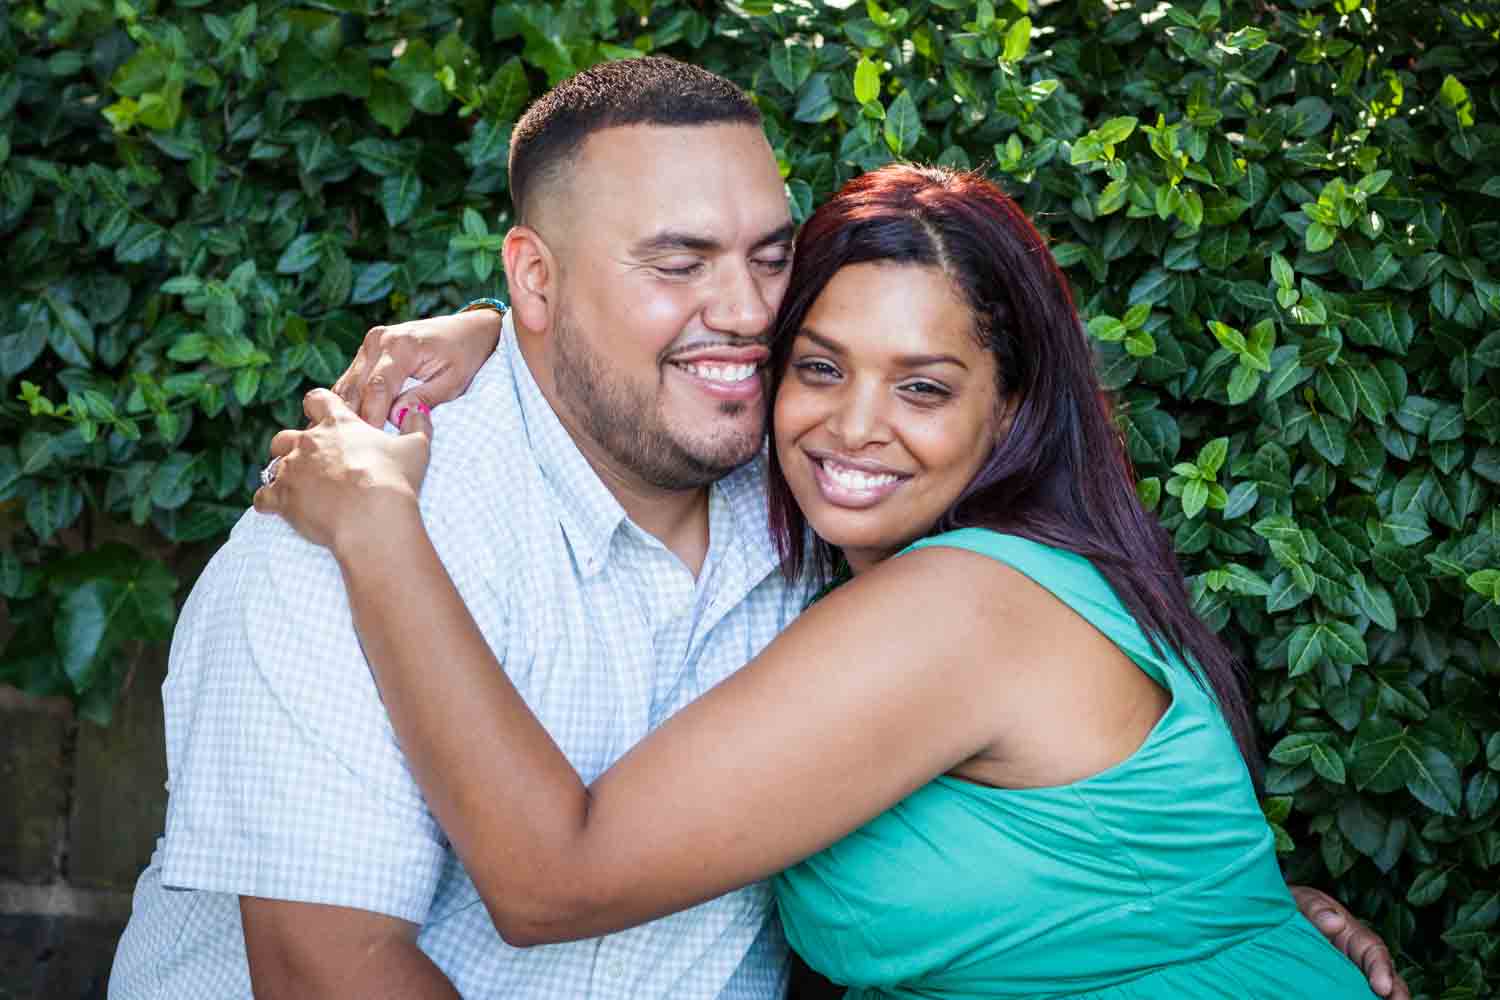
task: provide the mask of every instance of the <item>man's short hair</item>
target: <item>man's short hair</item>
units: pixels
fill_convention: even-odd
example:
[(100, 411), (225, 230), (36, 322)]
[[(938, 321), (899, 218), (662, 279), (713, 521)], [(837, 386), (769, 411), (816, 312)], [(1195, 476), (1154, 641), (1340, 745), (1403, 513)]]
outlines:
[(516, 219), (524, 222), (528, 216), (528, 199), (562, 173), (576, 156), (589, 135), (608, 128), (634, 125), (689, 126), (736, 124), (761, 125), (761, 115), (746, 93), (733, 83), (705, 69), (664, 57), (646, 57), (601, 63), (563, 81), (532, 104), (513, 129), (509, 154), (509, 183)]

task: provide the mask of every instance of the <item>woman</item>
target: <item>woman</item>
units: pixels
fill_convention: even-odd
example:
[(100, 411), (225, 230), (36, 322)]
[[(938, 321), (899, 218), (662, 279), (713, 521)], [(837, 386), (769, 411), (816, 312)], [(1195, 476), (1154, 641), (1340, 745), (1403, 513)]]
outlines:
[[(258, 501), (340, 558), (361, 638), (414, 772), (506, 939), (520, 945), (598, 935), (673, 912), (772, 874), (788, 939), (813, 967), (865, 997), (1370, 997), (1362, 975), (1301, 918), (1282, 880), (1255, 794), (1250, 713), (1229, 653), (1193, 614), (1165, 534), (1141, 508), (1064, 279), (1034, 228), (997, 188), (973, 175), (895, 165), (855, 179), (805, 224), (775, 333), (771, 518), (790, 573), (847, 571), (852, 578), (812, 607), (757, 659), (666, 723), (586, 788), (497, 665), (427, 541), (415, 504), (425, 453), (346, 418), (278, 436), (273, 451), (301, 455)], [(372, 455), (361, 474), (339, 474), (346, 439)], [(372, 552), (402, 552), (396, 577)], [(426, 431), (426, 413), (408, 413), (404, 431)], [(459, 707), (484, 725), (453, 725)]]

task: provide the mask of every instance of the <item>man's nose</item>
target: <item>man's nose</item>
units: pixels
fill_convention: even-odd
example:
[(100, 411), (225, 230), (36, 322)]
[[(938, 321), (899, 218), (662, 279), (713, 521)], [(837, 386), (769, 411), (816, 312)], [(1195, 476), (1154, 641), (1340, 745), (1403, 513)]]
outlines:
[(774, 316), (775, 304), (771, 299), (768, 284), (757, 278), (748, 265), (736, 265), (722, 269), (720, 281), (713, 300), (704, 311), (705, 323), (712, 329), (742, 337), (760, 337), (766, 335)]

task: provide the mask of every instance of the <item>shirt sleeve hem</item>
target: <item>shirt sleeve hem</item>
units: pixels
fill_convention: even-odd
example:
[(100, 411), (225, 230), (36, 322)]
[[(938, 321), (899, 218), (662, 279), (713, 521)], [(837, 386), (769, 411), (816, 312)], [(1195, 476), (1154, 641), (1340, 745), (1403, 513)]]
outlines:
[[(368, 845), (359, 845), (352, 865), (350, 857), (308, 852), (304, 846), (272, 852), (247, 838), (227, 836), (187, 836), (179, 833), (169, 836), (163, 848), (161, 883), (165, 889), (194, 890), (288, 901), (341, 906), (382, 914), (420, 925), (425, 921), (434, 897), (445, 853), (436, 843), (417, 844), (384, 853)], [(357, 876), (341, 883), (330, 878), (331, 872), (351, 871)]]

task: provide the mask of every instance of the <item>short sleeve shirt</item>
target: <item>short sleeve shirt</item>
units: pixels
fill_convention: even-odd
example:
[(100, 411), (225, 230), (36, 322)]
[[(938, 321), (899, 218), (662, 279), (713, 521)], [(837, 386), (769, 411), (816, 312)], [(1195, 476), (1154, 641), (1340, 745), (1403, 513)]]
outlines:
[[(136, 889), (133, 913), (117, 954), (109, 995), (122, 998), (251, 996), (237, 902), (241, 895), (340, 905), (392, 915), (421, 925), (419, 943), (465, 997), (770, 998), (784, 990), (786, 956), (765, 884), (757, 884), (651, 923), (601, 938), (521, 950), (504, 944), (408, 770), (359, 646), (337, 564), (328, 552), (301, 539), (280, 518), (247, 512), (195, 585), (176, 628), (164, 689), (170, 794), (165, 835)], [(763, 459), (748, 464), (710, 488), (710, 551), (697, 579), (661, 543), (632, 523), (568, 436), (528, 371), (507, 318), (501, 344), (462, 398), (435, 410), (432, 456), (421, 499), (424, 521), (439, 555), (503, 669), (586, 782), (591, 781), (668, 716), (755, 656), (801, 608), (807, 587), (784, 580), (767, 526)]]

